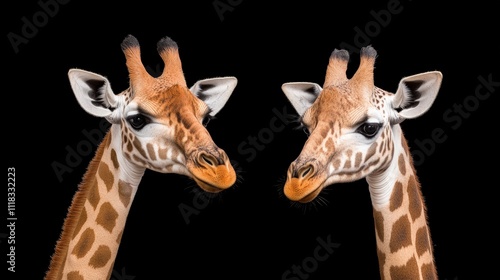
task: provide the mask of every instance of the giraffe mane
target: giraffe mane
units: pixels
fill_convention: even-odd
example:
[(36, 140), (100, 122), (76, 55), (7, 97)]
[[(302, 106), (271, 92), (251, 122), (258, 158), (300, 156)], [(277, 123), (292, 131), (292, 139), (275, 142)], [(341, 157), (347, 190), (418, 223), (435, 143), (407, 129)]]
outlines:
[(78, 224), (80, 215), (79, 214), (83, 209), (88, 196), (89, 191), (92, 186), (92, 179), (96, 177), (94, 176), (96, 173), (105, 148), (111, 141), (110, 133), (108, 132), (99, 146), (85, 173), (76, 193), (73, 198), (70, 206), (68, 210), (68, 214), (64, 221), (62, 232), (56, 244), (55, 251), (51, 258), (50, 266), (45, 279), (59, 279), (59, 274), (63, 272), (60, 270), (66, 259), (69, 244), (73, 237), (72, 235)]

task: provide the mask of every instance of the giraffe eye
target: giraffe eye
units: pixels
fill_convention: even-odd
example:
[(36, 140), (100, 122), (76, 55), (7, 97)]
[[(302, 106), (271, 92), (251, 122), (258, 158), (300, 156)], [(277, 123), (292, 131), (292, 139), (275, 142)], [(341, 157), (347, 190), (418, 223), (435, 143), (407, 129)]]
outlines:
[(210, 120), (214, 118), (208, 114), (202, 119), (202, 124), (206, 127), (210, 121)]
[(375, 136), (381, 127), (381, 124), (377, 123), (363, 123), (357, 130), (357, 132), (363, 135), (368, 138), (371, 138)]
[(308, 136), (310, 136), (310, 132), (308, 128), (304, 126), (305, 127), (302, 127), (303, 132)]
[(150, 123), (150, 119), (147, 117), (141, 114), (136, 114), (138, 115), (134, 115), (127, 117), (127, 121), (134, 129), (139, 130), (149, 123)]

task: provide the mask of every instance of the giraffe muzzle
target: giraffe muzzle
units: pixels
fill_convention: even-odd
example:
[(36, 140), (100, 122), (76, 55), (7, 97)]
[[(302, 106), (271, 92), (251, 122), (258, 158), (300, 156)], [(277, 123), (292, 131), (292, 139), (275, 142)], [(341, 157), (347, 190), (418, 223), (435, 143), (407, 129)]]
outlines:
[(209, 151), (203, 150), (196, 153), (192, 158), (192, 164), (188, 164), (188, 169), (193, 176), (193, 178), (199, 187), (208, 192), (216, 193), (229, 188), (236, 182), (236, 173), (225, 152), (218, 148), (213, 151)]
[(325, 180), (319, 171), (318, 164), (313, 160), (303, 163), (296, 161), (291, 164), (289, 168), (287, 179), (284, 186), (284, 193), (287, 198), (293, 201), (297, 201), (303, 203), (309, 202), (315, 199), (322, 189), (322, 185)]

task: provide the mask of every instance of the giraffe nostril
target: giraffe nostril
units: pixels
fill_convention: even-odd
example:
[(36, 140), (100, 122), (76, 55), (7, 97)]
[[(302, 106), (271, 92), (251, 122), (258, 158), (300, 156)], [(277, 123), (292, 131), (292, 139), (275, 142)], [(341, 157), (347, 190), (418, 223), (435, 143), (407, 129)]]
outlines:
[(297, 169), (294, 173), (293, 171), (293, 177), (298, 178), (304, 178), (310, 176), (314, 173), (314, 168), (312, 165), (308, 164), (304, 166), (301, 166), (303, 167)]
[(203, 164), (207, 164), (211, 166), (215, 166), (217, 161), (212, 156), (204, 154), (203, 154), (199, 157), (201, 158), (201, 162), (199, 163)]
[(299, 172), (300, 177), (305, 177), (309, 174), (312, 173), (313, 169), (311, 165), (307, 165), (309, 166), (306, 166), (300, 169)]

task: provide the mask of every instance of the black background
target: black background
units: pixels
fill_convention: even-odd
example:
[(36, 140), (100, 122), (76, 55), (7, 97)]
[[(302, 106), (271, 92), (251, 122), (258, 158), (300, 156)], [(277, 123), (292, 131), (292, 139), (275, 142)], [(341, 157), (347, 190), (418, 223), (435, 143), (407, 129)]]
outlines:
[[(309, 269), (308, 279), (379, 279), (371, 204), (366, 181), (330, 186), (323, 195), (328, 204), (293, 207), (279, 194), (289, 164), (299, 153), (307, 136), (292, 123), (272, 134), (254, 158), (237, 147), (264, 132), (277, 115), (272, 111), (295, 113), (279, 87), (285, 82), (306, 81), (322, 84), (329, 56), (333, 49), (348, 44), (352, 46), (350, 73), (357, 67), (359, 47), (370, 44), (378, 51), (375, 74), (376, 86), (394, 92), (401, 77), (431, 70), (443, 71), (444, 79), (438, 97), (429, 111), (422, 117), (402, 123), (411, 148), (420, 151), (417, 169), (427, 207), (438, 272), (441, 279), (490, 279), (498, 274), (498, 212), (496, 175), (498, 164), (496, 107), (500, 85), (497, 12), (495, 6), (478, 1), (437, 5), (432, 1), (387, 0), (362, 4), (355, 1), (306, 1), (274, 3), (262, 1), (159, 1), (125, 1), (105, 5), (100, 1), (70, 1), (63, 3), (43, 1), (4, 2), (3, 87), (5, 169), (14, 166), (16, 178), (16, 273), (9, 272), (6, 258), (10, 233), (6, 227), (0, 228), (2, 270), (9, 279), (42, 279), (47, 268), (67, 210), (93, 152), (81, 156), (81, 163), (77, 164), (59, 180), (52, 167), (54, 163), (67, 164), (68, 149), (76, 149), (89, 142), (84, 133), (98, 130), (101, 120), (87, 114), (78, 104), (70, 88), (66, 71), (75, 67), (98, 73), (108, 77), (116, 94), (128, 87), (127, 72), (120, 42), (130, 33), (140, 41), (144, 65), (154, 73), (163, 67), (156, 51), (156, 41), (167, 35), (178, 43), (188, 86), (200, 79), (221, 76), (236, 76), (238, 85), (224, 108), (208, 126), (214, 140), (237, 165), (242, 181), (204, 205), (192, 182), (180, 175), (146, 172), (132, 206), (116, 262), (113, 279), (281, 279), (286, 271), (311, 259), (319, 238), (339, 244), (326, 261), (317, 261), (317, 267)], [(185, 221), (179, 206), (190, 206), (198, 211)], [(495, 82), (489, 88), (483, 87), (476, 96), (476, 88), (482, 85), (478, 77)], [(430, 141), (435, 130), (444, 132), (446, 141)], [(59, 3), (48, 12), (44, 10), (43, 3)], [(23, 43), (13, 44), (13, 36), (25, 37)], [(461, 115), (453, 110), (461, 105), (465, 113)], [(26, 29), (27, 21), (36, 28)], [(427, 150), (417, 143), (427, 143)], [(6, 194), (2, 204), (7, 209)]]

